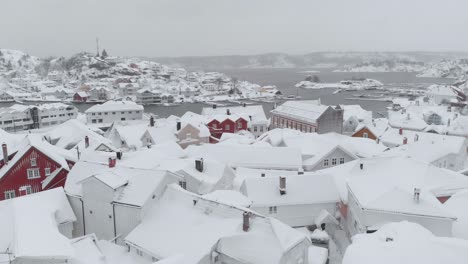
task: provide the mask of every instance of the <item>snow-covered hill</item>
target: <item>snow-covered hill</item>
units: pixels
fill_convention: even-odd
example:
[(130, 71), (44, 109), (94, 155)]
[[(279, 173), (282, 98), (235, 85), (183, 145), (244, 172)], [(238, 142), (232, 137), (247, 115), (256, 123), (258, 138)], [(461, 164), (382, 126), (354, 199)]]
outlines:
[(335, 70), (335, 72), (422, 72), (425, 68), (425, 63), (421, 62), (406, 60), (384, 60), (382, 61), (373, 61), (365, 62), (350, 66), (346, 67), (343, 69)]
[(7, 74), (11, 74), (17, 72), (29, 72), (34, 71), (36, 67), (40, 64), (40, 59), (36, 57), (32, 56), (21, 51), (5, 49), (0, 49), (0, 72)]
[(440, 62), (428, 65), (425, 68), (417, 77), (423, 77), (446, 78), (458, 78), (465, 77), (468, 73), (468, 59), (459, 59), (457, 60), (444, 60)]

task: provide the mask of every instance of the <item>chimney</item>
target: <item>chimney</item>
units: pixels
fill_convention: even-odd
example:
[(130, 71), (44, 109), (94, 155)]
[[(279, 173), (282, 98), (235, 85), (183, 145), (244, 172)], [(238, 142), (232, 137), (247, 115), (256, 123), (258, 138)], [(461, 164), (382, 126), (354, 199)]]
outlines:
[(231, 114), (230, 109), (226, 109), (226, 114), (229, 115)]
[(216, 109), (217, 107), (216, 103), (215, 105), (214, 103), (212, 106), (213, 109)]
[(195, 167), (197, 171), (202, 172), (203, 172), (204, 167), (203, 162), (203, 158), (195, 160)]
[(178, 132), (181, 128), (181, 121), (177, 121), (177, 123), (176, 128)]
[(4, 161), (4, 165), (7, 165), (9, 160), (8, 155), (8, 151), (7, 144), (5, 143), (2, 144), (3, 157)]
[(420, 193), (421, 192), (420, 188), (414, 188), (414, 197), (413, 197), (415, 202), (418, 203), (419, 203)]
[(262, 171), (261, 176), (261, 177), (265, 177), (266, 176), (264, 171), (263, 173)]
[(252, 121), (252, 116), (250, 114), (249, 117), (250, 121)]
[(404, 137), (403, 140), (403, 145), (405, 145), (409, 142), (408, 141), (407, 137)]
[(364, 166), (364, 164), (362, 163), (360, 163), (360, 169), (363, 170)]
[(414, 139), (415, 142), (417, 142), (419, 138), (419, 135), (417, 134), (415, 134)]
[(280, 176), (279, 179), (279, 190), (281, 195), (287, 194), (286, 193), (286, 177), (282, 176)]
[(248, 231), (250, 227), (250, 213), (248, 212), (244, 212), (243, 215), (243, 230), (244, 232), (248, 232)]
[(399, 130), (399, 134), (402, 135), (403, 133), (403, 128), (400, 128)]
[(89, 137), (87, 136), (85, 136), (85, 148), (88, 148), (89, 146)]
[(304, 172), (303, 168), (299, 168), (298, 173), (298, 175), (303, 175), (304, 173)]
[(154, 117), (152, 115), (150, 118), (150, 127), (154, 127), (155, 123)]
[(451, 120), (452, 119), (448, 119), (447, 126), (448, 128), (450, 126)]
[(376, 138), (376, 143), (379, 144), (380, 142), (380, 138)]
[(116, 151), (116, 156), (118, 160), (121, 160), (123, 155), (123, 152), (122, 151), (118, 151), (117, 153)]
[(246, 107), (246, 103), (244, 101), (243, 106), (244, 107)]
[(115, 158), (109, 157), (108, 161), (108, 165), (110, 169), (111, 168), (115, 167), (116, 163), (116, 162)]

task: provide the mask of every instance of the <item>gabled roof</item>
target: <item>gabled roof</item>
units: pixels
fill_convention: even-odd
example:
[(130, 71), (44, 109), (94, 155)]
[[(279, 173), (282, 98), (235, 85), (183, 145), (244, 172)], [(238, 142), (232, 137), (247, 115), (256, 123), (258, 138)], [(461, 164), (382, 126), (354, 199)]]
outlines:
[(233, 114), (239, 114), (243, 116), (252, 117), (252, 121), (257, 122), (267, 122), (267, 119), (262, 105), (247, 105), (245, 106), (240, 106), (218, 107), (215, 108), (211, 107), (204, 107), (201, 114), (205, 116), (224, 115), (228, 110)]
[(34, 148), (52, 160), (59, 164), (63, 169), (70, 170), (66, 160), (76, 162), (76, 157), (72, 155), (67, 151), (49, 144), (48, 142), (40, 138), (40, 136), (35, 134), (28, 134), (23, 140), (18, 147), (18, 151), (15, 156), (11, 159), (7, 165), (3, 166), (0, 170), (0, 179), (13, 168), (20, 159), (32, 148)]
[(279, 106), (275, 109), (271, 111), (271, 113), (293, 118), (307, 122), (315, 123), (319, 118), (327, 109), (331, 108), (330, 106), (322, 105), (317, 101), (309, 100), (311, 101), (288, 101)]
[[(175, 185), (169, 185), (162, 197), (148, 212), (141, 223), (126, 238), (127, 242), (154, 257), (161, 259), (176, 255), (193, 253), (202, 254), (208, 254), (216, 245), (216, 251), (224, 253), (234, 257), (241, 257), (250, 263), (267, 264), (280, 263), (281, 256), (295, 245), (308, 240), (303, 234), (274, 219), (262, 217), (252, 212), (250, 219), (250, 229), (246, 232), (242, 231), (242, 215), (244, 211), (250, 212), (248, 209), (209, 200), (202, 197), (186, 191)], [(268, 254), (257, 254), (260, 252), (268, 252)], [(251, 246), (255, 241), (255, 247)], [(256, 248), (254, 253), (251, 249)], [(211, 209), (215, 206), (215, 210)]]
[(66, 196), (62, 188), (57, 188), (12, 199), (0, 201), (0, 212), (1, 216), (0, 221), (0, 252), (11, 252), (17, 258), (51, 260), (65, 260), (71, 258), (74, 252), (69, 240), (59, 232), (58, 225), (64, 223), (76, 221), (76, 218), (69, 204)]
[(87, 113), (100, 112), (119, 111), (142, 111), (144, 110), (143, 106), (139, 105), (134, 102), (130, 101), (117, 101), (111, 100), (101, 104), (92, 106), (84, 112)]

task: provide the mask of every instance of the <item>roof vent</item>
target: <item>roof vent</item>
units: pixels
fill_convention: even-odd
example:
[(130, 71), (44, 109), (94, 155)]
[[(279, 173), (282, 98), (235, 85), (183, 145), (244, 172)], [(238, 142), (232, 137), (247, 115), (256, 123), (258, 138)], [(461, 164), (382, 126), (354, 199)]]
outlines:
[(195, 167), (197, 171), (202, 172), (203, 172), (204, 166), (203, 162), (203, 158), (201, 158), (196, 160), (195, 161)]
[(364, 164), (362, 163), (360, 163), (360, 169), (363, 170), (364, 166)]
[(85, 148), (88, 148), (89, 146), (89, 137), (87, 136), (85, 136)]

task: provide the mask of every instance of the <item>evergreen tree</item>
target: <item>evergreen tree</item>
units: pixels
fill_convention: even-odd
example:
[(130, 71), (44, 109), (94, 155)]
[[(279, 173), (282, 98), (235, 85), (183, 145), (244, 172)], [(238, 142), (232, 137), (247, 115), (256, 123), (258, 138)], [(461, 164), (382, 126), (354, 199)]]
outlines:
[(108, 54), (104, 48), (101, 55), (101, 56), (103, 59), (109, 56), (108, 55)]

